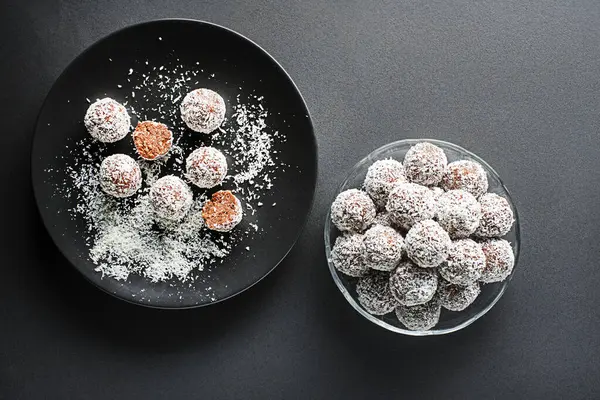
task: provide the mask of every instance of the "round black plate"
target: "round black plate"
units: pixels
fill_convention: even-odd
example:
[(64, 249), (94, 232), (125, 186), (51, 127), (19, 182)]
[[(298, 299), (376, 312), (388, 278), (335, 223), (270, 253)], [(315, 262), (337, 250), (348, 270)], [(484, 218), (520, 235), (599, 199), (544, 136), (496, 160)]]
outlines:
[[(187, 20), (160, 20), (128, 27), (112, 34), (96, 43), (73, 61), (57, 80), (47, 97), (38, 118), (32, 150), (32, 177), (35, 196), (44, 224), (61, 252), (86, 278), (105, 291), (127, 301), (147, 306), (165, 308), (187, 308), (215, 303), (240, 293), (260, 280), (276, 267), (294, 245), (309, 214), (315, 189), (317, 168), (316, 141), (307, 108), (296, 86), (284, 70), (269, 54), (254, 43), (231, 30), (209, 23)], [(209, 87), (220, 93), (229, 105), (239, 96), (255, 95), (264, 96), (263, 104), (270, 112), (266, 122), (270, 130), (282, 132), (288, 140), (276, 144), (279, 159), (289, 167), (277, 171), (276, 186), (264, 196), (265, 206), (258, 209), (256, 217), (264, 231), (261, 235), (244, 239), (223, 262), (197, 274), (203, 276), (191, 284), (174, 280), (154, 284), (147, 279), (132, 275), (125, 281), (118, 281), (95, 272), (84, 237), (85, 223), (81, 218), (71, 218), (66, 210), (74, 207), (74, 199), (56, 195), (56, 187), (65, 183), (67, 165), (72, 156), (67, 149), (68, 145), (88, 135), (82, 122), (89, 100), (108, 96), (122, 102), (136, 88), (125, 79), (129, 69), (175, 62), (185, 68), (201, 68), (207, 73), (196, 76), (192, 87)], [(111, 147), (115, 152), (134, 153), (130, 140), (125, 139)]]

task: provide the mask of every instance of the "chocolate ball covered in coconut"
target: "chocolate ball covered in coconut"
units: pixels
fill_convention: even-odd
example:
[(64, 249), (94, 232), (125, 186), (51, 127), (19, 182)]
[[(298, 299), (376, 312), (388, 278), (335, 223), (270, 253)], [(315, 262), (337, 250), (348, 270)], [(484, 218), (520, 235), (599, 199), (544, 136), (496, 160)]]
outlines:
[(393, 295), (400, 304), (407, 306), (412, 306), (426, 303), (432, 299), (437, 290), (438, 278), (437, 273), (432, 269), (424, 269), (417, 266), (413, 263), (409, 261), (402, 261), (396, 269), (390, 276), (390, 288)]
[(398, 305), (395, 310), (395, 313), (399, 321), (408, 329), (414, 331), (424, 331), (429, 330), (436, 326), (439, 321), (441, 310), (440, 302), (436, 294), (429, 302), (420, 305), (410, 306)]
[(472, 194), (463, 190), (451, 190), (441, 195), (438, 200), (437, 219), (441, 227), (447, 231), (452, 238), (464, 238), (469, 236), (474, 233), (478, 226), (481, 216), (481, 206)]
[(187, 94), (180, 105), (180, 110), (182, 119), (191, 130), (202, 133), (210, 133), (217, 129), (221, 125), (225, 118), (226, 108), (223, 98), (217, 93), (209, 89), (202, 88), (191, 91)]
[(364, 242), (366, 254), (366, 262), (369, 267), (376, 270), (385, 271), (390, 271), (394, 269), (402, 257), (404, 246), (404, 241), (400, 233), (390, 227), (379, 225), (375, 225), (365, 232), (364, 238)]
[(436, 267), (446, 260), (450, 246), (452, 242), (447, 232), (436, 222), (432, 220), (420, 221), (412, 227), (407, 234), (405, 240), (405, 246), (408, 257), (419, 266), (423, 268), (429, 268)]
[(488, 239), (481, 244), (484, 255), (485, 253), (486, 260), (484, 269), (479, 279), (481, 282), (488, 283), (499, 282), (503, 281), (511, 274), (514, 267), (515, 259), (512, 247), (508, 241), (501, 239)]
[(167, 175), (157, 180), (150, 189), (150, 203), (155, 213), (158, 218), (170, 221), (179, 221), (188, 213), (193, 201), (193, 195), (187, 184), (179, 178), (171, 175)]
[(211, 188), (221, 184), (227, 173), (227, 162), (225, 156), (218, 150), (211, 147), (200, 147), (192, 152), (188, 157), (186, 161), (186, 177), (194, 184), (200, 188)]
[(477, 198), (478, 198), (486, 192), (488, 188), (487, 174), (482, 166), (476, 162), (468, 160), (454, 161), (448, 165), (441, 182), (440, 186), (446, 191), (462, 189), (468, 192)]
[(377, 161), (370, 166), (367, 172), (364, 183), (364, 189), (371, 197), (376, 205), (380, 208), (384, 208), (387, 202), (391, 190), (399, 183), (406, 182), (403, 165), (398, 161), (391, 159)]
[(91, 104), (86, 113), (84, 119), (84, 125), (92, 137), (102, 142), (108, 143), (112, 143), (122, 139), (126, 136), (130, 128), (130, 117), (123, 105), (110, 98), (104, 98)]
[(356, 233), (347, 233), (337, 238), (331, 252), (331, 261), (336, 269), (346, 275), (354, 277), (359, 277), (364, 275), (368, 271), (368, 267), (365, 262), (365, 247), (363, 239), (364, 235)]
[(448, 310), (453, 311), (462, 311), (474, 302), (480, 293), (480, 286), (478, 282), (474, 282), (464, 286), (453, 284), (442, 279), (439, 282), (438, 293), (442, 306)]
[(134, 159), (124, 154), (114, 154), (104, 159), (101, 164), (99, 172), (99, 180), (102, 190), (109, 195), (120, 198), (129, 197), (135, 194), (140, 188), (142, 184), (142, 174), (139, 166)]
[(152, 121), (144, 121), (138, 123), (132, 135), (137, 152), (143, 159), (151, 161), (166, 155), (171, 148), (173, 137), (172, 133), (165, 124)]
[(230, 231), (241, 222), (243, 215), (243, 210), (239, 199), (230, 191), (224, 190), (216, 192), (212, 195), (210, 200), (205, 203), (202, 210), (202, 215), (208, 228), (215, 231), (224, 232)]
[(338, 229), (342, 231), (361, 232), (371, 225), (376, 215), (376, 209), (374, 204), (370, 197), (364, 192), (357, 189), (349, 189), (339, 194), (331, 205), (331, 220)]
[(510, 230), (514, 222), (514, 216), (510, 205), (506, 199), (494, 193), (488, 193), (480, 197), (479, 201), (481, 208), (481, 218), (475, 234), (481, 237), (498, 237), (506, 235)]
[(392, 294), (389, 285), (389, 273), (378, 271), (368, 271), (363, 277), (359, 278), (356, 288), (357, 296), (359, 302), (364, 309), (371, 314), (376, 315), (383, 315), (392, 312), (397, 304), (396, 300)]
[(452, 283), (465, 286), (477, 281), (480, 277), (485, 267), (485, 255), (480, 245), (471, 239), (459, 239), (451, 243), (446, 261), (439, 266), (439, 271), (443, 278)]
[(405, 229), (409, 229), (413, 225), (419, 221), (431, 219), (435, 216), (435, 201), (433, 193), (427, 188), (413, 183), (401, 183), (393, 189), (390, 193), (386, 207), (392, 222)]
[(405, 170), (405, 174), (409, 181), (415, 183), (428, 186), (436, 185), (441, 181), (447, 165), (447, 159), (443, 150), (437, 146), (427, 142), (422, 142), (411, 147), (406, 154), (403, 165)]

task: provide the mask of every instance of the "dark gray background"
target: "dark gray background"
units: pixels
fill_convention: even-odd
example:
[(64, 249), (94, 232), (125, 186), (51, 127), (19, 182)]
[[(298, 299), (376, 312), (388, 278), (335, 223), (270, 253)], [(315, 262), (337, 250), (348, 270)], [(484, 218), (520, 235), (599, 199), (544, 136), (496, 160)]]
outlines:
[[(600, 2), (590, 1), (442, 1), (240, 1), (38, 1), (4, 2), (0, 7), (0, 79), (2, 211), (0, 297), (0, 399), (223, 398), (227, 399), (428, 398), (534, 398), (579, 399), (600, 397), (600, 271), (599, 267), (600, 179)], [(29, 178), (29, 150), (36, 115), (53, 81), (76, 55), (100, 38), (129, 24), (164, 17), (196, 18), (222, 24), (253, 39), (273, 55), (295, 79), (312, 113), (319, 144), (320, 175), (313, 214), (297, 246), (271, 276), (244, 294), (214, 307), (182, 312), (164, 312), (128, 305), (96, 290), (67, 265), (44, 231), (35, 209)], [(487, 316), (462, 332), (445, 337), (416, 339), (386, 332), (362, 319), (350, 308), (334, 286), (325, 263), (321, 223), (342, 173), (368, 152), (385, 143), (407, 137), (434, 137), (454, 142), (476, 152), (496, 168), (512, 192), (522, 217), (523, 248), (520, 266), (506, 295)]]

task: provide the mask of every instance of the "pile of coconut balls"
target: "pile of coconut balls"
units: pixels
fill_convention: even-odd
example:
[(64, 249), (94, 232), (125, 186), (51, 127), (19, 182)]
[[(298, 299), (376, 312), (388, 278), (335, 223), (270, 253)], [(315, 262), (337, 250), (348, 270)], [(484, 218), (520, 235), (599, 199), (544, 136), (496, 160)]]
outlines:
[[(217, 93), (208, 89), (196, 89), (187, 94), (180, 104), (181, 118), (192, 131), (204, 133), (212, 133), (224, 122), (226, 108), (223, 98)], [(130, 118), (124, 106), (109, 97), (95, 102), (89, 106), (83, 122), (91, 136), (101, 142), (112, 143), (127, 137), (130, 129)], [(177, 222), (183, 219), (191, 208), (193, 201), (193, 194), (187, 183), (179, 177), (171, 175), (160, 177), (150, 188), (150, 203), (158, 219)], [(130, 156), (123, 154), (113, 154), (102, 161), (99, 173), (100, 186), (106, 194), (119, 198), (131, 197), (142, 187), (142, 174), (138, 163)], [(193, 184), (202, 189), (208, 189), (220, 185), (227, 174), (227, 162), (223, 153), (213, 147), (199, 147), (189, 154), (186, 161), (186, 178)], [(165, 156), (169, 153), (173, 143), (173, 134), (165, 124), (153, 121), (143, 121), (138, 123), (132, 134), (133, 143), (139, 156), (144, 160), (153, 161)], [(213, 194), (210, 200), (205, 203), (202, 210), (202, 216), (209, 229), (222, 232), (230, 231), (241, 221), (243, 212), (240, 201), (230, 191), (222, 190)]]
[(464, 311), (480, 294), (480, 284), (501, 282), (511, 274), (514, 266), (514, 254), (510, 243), (501, 238), (509, 232), (514, 222), (513, 212), (508, 201), (495, 193), (488, 193), (487, 174), (481, 165), (474, 161), (464, 160), (448, 163), (444, 150), (430, 143), (422, 142), (409, 149), (403, 162), (391, 159), (377, 161), (369, 167), (362, 190), (352, 189), (340, 193), (331, 206), (331, 220), (342, 233), (336, 240), (331, 253), (331, 260), (336, 269), (346, 275), (357, 278), (356, 291), (359, 303), (369, 314), (382, 315), (394, 312), (400, 322), (408, 329), (422, 331), (431, 329), (438, 323), (442, 308), (454, 312)]

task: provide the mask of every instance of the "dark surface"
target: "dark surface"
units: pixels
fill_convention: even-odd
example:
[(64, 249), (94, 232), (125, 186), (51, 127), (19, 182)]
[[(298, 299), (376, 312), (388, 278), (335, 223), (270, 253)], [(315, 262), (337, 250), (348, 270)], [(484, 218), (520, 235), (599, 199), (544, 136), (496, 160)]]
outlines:
[[(32, 178), (34, 191), (43, 221), (57, 246), (65, 256), (87, 279), (109, 293), (131, 302), (159, 308), (184, 308), (213, 304), (237, 294), (256, 283), (275, 268), (293, 246), (305, 223), (312, 203), (317, 171), (317, 151), (312, 125), (303, 99), (288, 76), (274, 60), (260, 48), (232, 31), (210, 24), (186, 20), (164, 20), (137, 25), (117, 32), (95, 44), (69, 65), (51, 89), (38, 118), (32, 150)], [(93, 270), (96, 266), (88, 255), (90, 237), (85, 219), (79, 214), (75, 219), (68, 213), (82, 200), (75, 195), (57, 195), (57, 189), (72, 182), (68, 167), (77, 168), (81, 149), (73, 144), (90, 137), (81, 121), (89, 105), (85, 98), (95, 99), (107, 96), (138, 110), (165, 105), (164, 100), (156, 94), (159, 90), (137, 89), (144, 72), (152, 76), (167, 74), (174, 80), (182, 75), (171, 72), (174, 65), (183, 66), (183, 70), (201, 72), (170, 97), (182, 97), (195, 88), (206, 87), (217, 91), (225, 100), (228, 110), (226, 117), (231, 120), (238, 96), (244, 104), (255, 105), (257, 96), (265, 97), (262, 104), (269, 112), (265, 122), (270, 132), (285, 132), (285, 140), (275, 139), (272, 151), (277, 152), (278, 162), (285, 166), (270, 173), (274, 180), (273, 190), (264, 191), (260, 200), (268, 206), (256, 207), (257, 201), (251, 201), (257, 213), (248, 213), (231, 235), (242, 239), (227, 239), (236, 243), (226, 258), (198, 273), (190, 273), (193, 282), (172, 281), (150, 284), (147, 279), (132, 274), (125, 282), (105, 278)], [(173, 118), (151, 111), (140, 114), (141, 119), (158, 118), (174, 131), (175, 141), (186, 156), (200, 145), (214, 146), (229, 156), (229, 174), (241, 173), (231, 157), (236, 154), (230, 147), (220, 145), (234, 140), (228, 133), (221, 133), (216, 145), (210, 136), (188, 130), (178, 114)], [(96, 163), (111, 154), (124, 153), (137, 158), (130, 136), (108, 146), (95, 143), (92, 151), (97, 154)], [(209, 191), (191, 187), (196, 196), (205, 193), (209, 195), (221, 189), (237, 190), (230, 181)], [(179, 175), (173, 156), (160, 175), (172, 174)], [(197, 38), (204, 38), (203, 50), (207, 53), (198, 55)], [(257, 223), (263, 231), (255, 234), (249, 223)], [(215, 241), (224, 233), (210, 233)], [(251, 184), (240, 185), (246, 190), (253, 189)], [(233, 122), (229, 121), (222, 126), (227, 130)], [(160, 73), (151, 71), (166, 65)], [(140, 120), (133, 115), (133, 127)], [(137, 96), (125, 98), (132, 92), (137, 92)], [(129, 76), (130, 68), (137, 72)]]
[[(3, 158), (0, 173), (5, 188), (3, 194), (0, 312), (0, 392), (5, 399), (229, 398), (233, 399), (412, 398), (596, 399), (600, 392), (600, 312), (600, 270), (598, 266), (600, 222), (600, 133), (600, 4), (596, 1), (456, 1), (452, 6), (443, 1), (331, 2), (210, 2), (124, 1), (66, 2), (2, 3), (0, 62)], [(286, 68), (303, 93), (313, 117), (319, 145), (320, 171), (316, 202), (309, 224), (287, 259), (269, 277), (244, 294), (214, 307), (188, 311), (157, 311), (126, 304), (95, 289), (73, 270), (53, 245), (36, 212), (29, 179), (30, 144), (36, 116), (52, 83), (75, 56), (102, 36), (135, 22), (171, 16), (205, 19), (233, 28), (260, 44)], [(417, 339), (390, 334), (362, 319), (344, 300), (329, 276), (323, 252), (322, 225), (326, 209), (343, 173), (366, 153), (391, 140), (419, 136), (445, 139), (471, 149), (495, 167), (514, 196), (522, 221), (523, 244), (520, 267), (504, 297), (490, 313), (468, 329), (446, 337)]]

